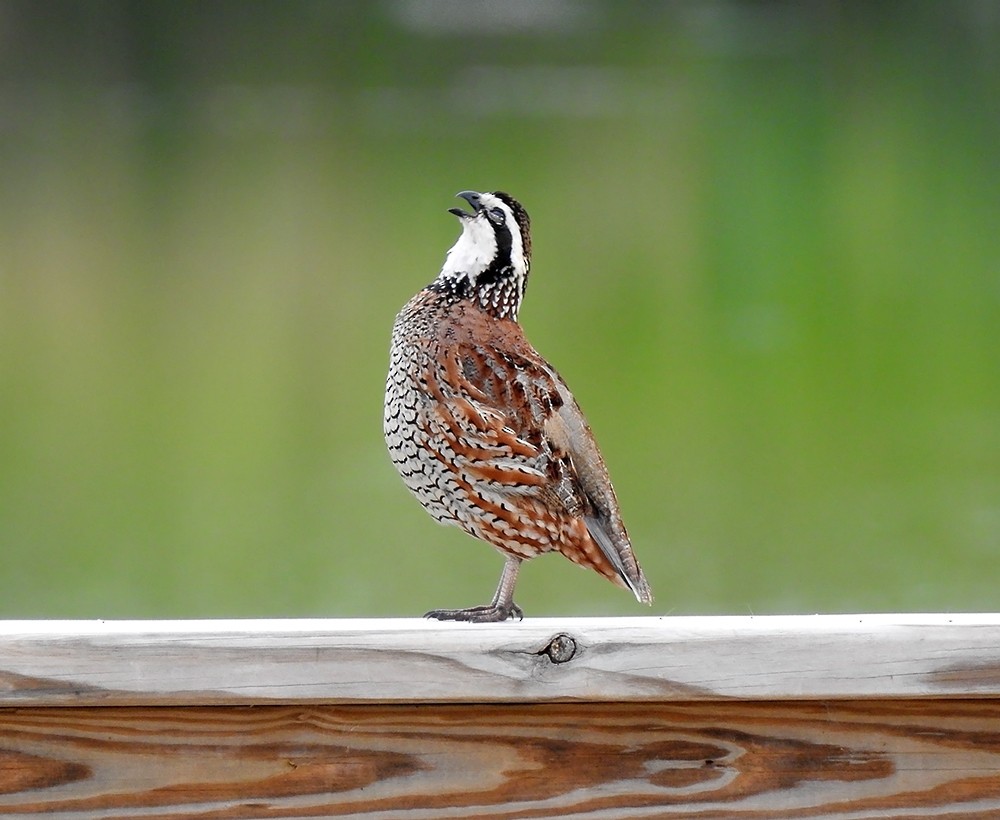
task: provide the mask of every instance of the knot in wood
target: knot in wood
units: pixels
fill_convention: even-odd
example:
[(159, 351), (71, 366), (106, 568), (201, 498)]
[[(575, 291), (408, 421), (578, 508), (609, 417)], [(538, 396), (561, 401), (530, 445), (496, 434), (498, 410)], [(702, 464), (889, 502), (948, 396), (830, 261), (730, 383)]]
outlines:
[(559, 633), (551, 639), (547, 646), (539, 654), (546, 654), (553, 664), (560, 664), (568, 662), (575, 656), (577, 649), (577, 644), (574, 638), (567, 634), (563, 633)]

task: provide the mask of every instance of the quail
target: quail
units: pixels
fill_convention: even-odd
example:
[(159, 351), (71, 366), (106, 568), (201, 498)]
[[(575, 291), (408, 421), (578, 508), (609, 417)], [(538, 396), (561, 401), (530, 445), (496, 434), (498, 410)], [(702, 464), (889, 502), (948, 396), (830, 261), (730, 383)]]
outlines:
[(439, 276), (404, 305), (394, 322), (384, 406), (384, 433), (390, 457), (408, 489), (438, 523), (453, 525), (495, 547), (506, 559), (492, 603), (472, 608), (428, 611), (427, 618), (490, 623), (524, 615), (512, 598), (521, 562), (543, 553), (558, 552), (575, 563), (593, 569), (647, 604), (653, 601), (649, 585), (633, 553), (607, 469), (585, 417), (564, 381), (528, 342), (517, 320), (531, 264), (530, 218), (521, 204), (505, 192), (460, 192), (472, 210), (449, 209), (460, 220), (462, 233), (448, 253)]

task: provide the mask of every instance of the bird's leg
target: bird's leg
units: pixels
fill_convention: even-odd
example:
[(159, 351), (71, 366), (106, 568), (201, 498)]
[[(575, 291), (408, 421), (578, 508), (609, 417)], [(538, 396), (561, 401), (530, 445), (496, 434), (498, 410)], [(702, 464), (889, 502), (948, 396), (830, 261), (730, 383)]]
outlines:
[(434, 610), (426, 613), (425, 617), (441, 620), (452, 620), (476, 622), (500, 622), (515, 616), (518, 620), (523, 619), (523, 611), (513, 602), (513, 593), (522, 559), (514, 556), (507, 556), (500, 580), (491, 604), (463, 609), (449, 610)]

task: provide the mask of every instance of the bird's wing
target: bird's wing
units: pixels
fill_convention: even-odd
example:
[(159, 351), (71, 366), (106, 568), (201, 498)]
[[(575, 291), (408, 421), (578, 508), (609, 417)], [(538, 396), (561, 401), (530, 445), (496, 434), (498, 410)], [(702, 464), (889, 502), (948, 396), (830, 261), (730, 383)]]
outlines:
[(560, 377), (549, 368), (554, 383), (559, 389), (562, 401), (557, 410), (548, 417), (545, 424), (546, 436), (556, 449), (569, 455), (570, 469), (579, 493), (585, 497), (587, 502), (583, 515), (588, 531), (621, 577), (641, 602), (650, 603), (652, 599), (650, 588), (632, 550), (630, 540), (622, 519), (618, 502), (605, 463), (589, 425), (574, 398)]
[[(498, 399), (491, 387), (492, 382), (485, 374), (471, 371), (472, 351), (457, 346), (442, 356), (440, 378), (428, 378), (427, 389), (433, 399), (430, 423), (436, 427), (440, 435), (432, 437), (427, 446), (435, 447), (435, 442), (443, 442), (448, 451), (439, 454), (443, 461), (450, 460), (451, 466), (468, 479), (488, 482), (493, 491), (517, 494), (538, 490), (549, 480), (538, 464), (542, 453), (540, 442), (525, 436), (507, 402)], [(485, 361), (477, 359), (481, 368), (490, 367)]]
[(449, 362), (449, 384), (457, 388), (449, 403), (450, 413), (466, 420), (463, 433), (471, 446), (484, 453), (501, 444), (507, 456), (491, 470), (491, 480), (506, 484), (511, 493), (545, 496), (547, 505), (560, 507), (565, 514), (583, 520), (591, 536), (619, 576), (641, 602), (652, 601), (648, 585), (633, 553), (606, 466), (585, 417), (560, 376), (536, 353), (505, 353), (471, 344), (459, 344)]

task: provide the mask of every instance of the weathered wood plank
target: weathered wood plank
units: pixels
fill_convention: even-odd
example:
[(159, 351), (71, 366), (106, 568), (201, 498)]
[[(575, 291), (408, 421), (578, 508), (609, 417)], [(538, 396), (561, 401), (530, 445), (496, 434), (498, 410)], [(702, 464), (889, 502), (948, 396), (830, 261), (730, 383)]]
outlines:
[(137, 622), (0, 622), (0, 706), (61, 705), (212, 705), (251, 703), (538, 702), (558, 700), (659, 702), (726, 699), (943, 698), (1000, 696), (1000, 614), (775, 617), (660, 617), (597, 619), (530, 619), (520, 623), (467, 625), (411, 619), (359, 620)]
[(338, 816), (435, 820), (439, 818), (762, 818), (983, 818), (1000, 816), (1000, 711), (993, 702), (924, 700), (856, 703), (566, 704), (423, 707), (418, 705), (0, 709), (0, 814), (28, 817), (45, 812), (69, 820), (215, 818), (297, 818)]

